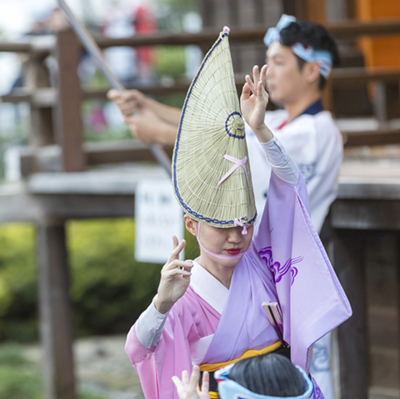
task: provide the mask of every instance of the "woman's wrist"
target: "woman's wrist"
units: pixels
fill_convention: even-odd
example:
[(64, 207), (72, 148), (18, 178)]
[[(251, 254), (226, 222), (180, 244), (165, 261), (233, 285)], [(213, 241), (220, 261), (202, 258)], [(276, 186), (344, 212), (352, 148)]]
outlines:
[(154, 305), (156, 309), (159, 313), (164, 314), (170, 311), (171, 310), (174, 303), (167, 302), (160, 300), (158, 295), (157, 295), (154, 300)]
[(256, 129), (253, 129), (253, 131), (256, 136), (261, 143), (266, 143), (272, 140), (274, 136), (273, 135), (269, 128), (264, 124), (263, 125)]

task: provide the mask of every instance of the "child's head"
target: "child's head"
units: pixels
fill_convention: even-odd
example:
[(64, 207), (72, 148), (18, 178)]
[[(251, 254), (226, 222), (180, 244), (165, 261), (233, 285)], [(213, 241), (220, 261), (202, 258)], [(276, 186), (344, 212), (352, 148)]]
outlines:
[[(264, 40), (268, 47), (267, 54), (267, 84), (270, 91), (270, 97), (274, 101), (285, 105), (296, 100), (301, 95), (310, 90), (321, 92), (325, 86), (332, 66), (337, 66), (340, 61), (335, 41), (324, 27), (308, 21), (295, 21), (294, 17), (283, 16), (276, 28), (272, 28), (272, 33), (269, 29)], [(278, 26), (284, 20), (284, 27)]]
[[(259, 395), (271, 397), (290, 397), (307, 398), (311, 395), (313, 388), (313, 384), (304, 371), (294, 366), (288, 358), (278, 354), (268, 354), (241, 360), (230, 368), (223, 369), (216, 373), (215, 377), (219, 383), (218, 388), (221, 399), (231, 399), (237, 395), (241, 396), (259, 398)], [(252, 393), (256, 394), (253, 397)]]

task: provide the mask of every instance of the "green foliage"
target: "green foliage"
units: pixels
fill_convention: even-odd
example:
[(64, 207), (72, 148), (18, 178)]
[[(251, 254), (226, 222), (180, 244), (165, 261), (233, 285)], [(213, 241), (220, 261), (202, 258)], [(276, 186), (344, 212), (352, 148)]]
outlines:
[(22, 353), (20, 346), (14, 343), (9, 344), (0, 346), (0, 367), (9, 366), (14, 367), (25, 366), (29, 363)]
[[(67, 224), (67, 232), (71, 271), (71, 294), (74, 311), (75, 330), (80, 336), (125, 333), (144, 309), (148, 306), (156, 292), (160, 277), (161, 265), (136, 262), (134, 258), (134, 221), (130, 219), (72, 221)], [(0, 340), (32, 341), (38, 339), (37, 288), (37, 277), (34, 238), (34, 227), (24, 224), (15, 224), (0, 227), (0, 312)], [(186, 259), (192, 259), (198, 256), (198, 247), (193, 236), (187, 233)]]
[(23, 340), (35, 339), (37, 336), (37, 309), (36, 305), (37, 301), (37, 277), (35, 261), (34, 238), (34, 227), (24, 224), (15, 224), (0, 228), (0, 340), (16, 337), (16, 339)]
[(43, 397), (40, 375), (32, 371), (23, 371), (10, 367), (0, 367), (0, 397), (10, 399), (39, 399)]
[(87, 221), (72, 222), (68, 223), (68, 244), (71, 255), (70, 261), (72, 270), (72, 293), (78, 330), (85, 334), (106, 334), (126, 332), (144, 308), (149, 304), (157, 289), (160, 273), (160, 265), (137, 263), (134, 258), (134, 220), (91, 220)]
[[(27, 359), (23, 351), (23, 347), (16, 344), (5, 344), (0, 346), (0, 398), (15, 399), (42, 399), (44, 395), (43, 379), (40, 368), (33, 362)], [(106, 397), (92, 392), (87, 389), (79, 389), (78, 396), (79, 399), (106, 399)]]
[(39, 399), (43, 397), (42, 377), (36, 367), (31, 362), (26, 359), (20, 346), (14, 344), (9, 345), (0, 345), (0, 397), (10, 399)]
[(182, 108), (185, 98), (185, 94), (183, 93), (175, 93), (170, 95), (162, 96), (161, 96), (156, 99), (164, 104), (177, 108)]
[(179, 79), (184, 77), (185, 71), (185, 51), (183, 46), (158, 46), (157, 49), (157, 63), (156, 70), (159, 77), (167, 76), (175, 79)]

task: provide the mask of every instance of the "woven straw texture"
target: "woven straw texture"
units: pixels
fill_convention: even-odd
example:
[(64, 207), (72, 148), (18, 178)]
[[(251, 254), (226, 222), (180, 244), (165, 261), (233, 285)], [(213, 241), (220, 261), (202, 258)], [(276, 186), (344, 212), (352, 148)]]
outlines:
[(172, 170), (175, 195), (184, 212), (196, 220), (209, 225), (222, 228), (233, 227), (236, 218), (249, 225), (255, 221), (256, 213), (249, 161), (246, 161), (247, 179), (244, 168), (240, 166), (218, 186), (220, 179), (236, 164), (224, 158), (225, 154), (240, 160), (248, 156), (243, 120), (240, 113), (239, 102), (235, 85), (233, 69), (227, 32), (223, 31), (218, 39), (205, 57), (192, 83), (185, 100), (174, 150)]

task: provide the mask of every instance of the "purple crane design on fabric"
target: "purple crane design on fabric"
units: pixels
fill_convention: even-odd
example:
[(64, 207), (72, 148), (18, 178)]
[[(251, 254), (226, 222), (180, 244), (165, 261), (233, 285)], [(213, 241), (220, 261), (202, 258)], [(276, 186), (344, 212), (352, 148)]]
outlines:
[(284, 275), (290, 271), (291, 277), (291, 285), (293, 285), (295, 278), (298, 273), (298, 269), (292, 265), (299, 263), (303, 260), (303, 256), (288, 259), (283, 266), (278, 262), (273, 260), (272, 250), (270, 246), (264, 248), (259, 251), (260, 256), (266, 264), (269, 269), (273, 272), (274, 283), (279, 283)]
[(324, 399), (324, 396), (320, 388), (313, 377), (311, 377), (312, 381), (314, 385), (314, 391), (312, 397), (312, 399)]

